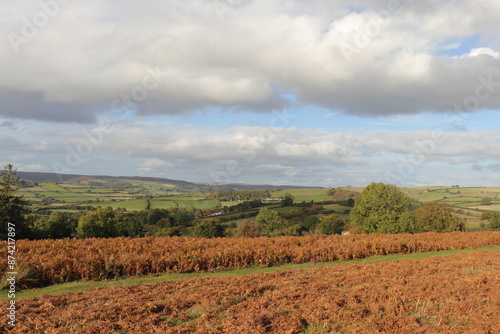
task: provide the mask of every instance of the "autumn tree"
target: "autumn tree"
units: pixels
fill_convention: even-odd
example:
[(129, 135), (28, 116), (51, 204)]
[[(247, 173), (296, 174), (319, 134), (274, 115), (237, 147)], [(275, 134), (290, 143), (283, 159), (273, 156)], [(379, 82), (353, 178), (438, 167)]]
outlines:
[(251, 238), (260, 236), (260, 230), (256, 223), (254, 221), (244, 220), (238, 222), (235, 234), (236, 237), (247, 237)]
[(490, 220), (492, 216), (492, 212), (482, 212), (480, 218), (482, 220)]
[(372, 183), (364, 189), (359, 198), (355, 200), (354, 206), (350, 213), (351, 223), (355, 228), (355, 230), (361, 230), (367, 233), (404, 233), (413, 232), (413, 220), (409, 212), (411, 206), (411, 202), (410, 198), (396, 187), (397, 186), (381, 183)]
[(481, 205), (491, 205), (491, 198), (487, 197), (485, 197), (481, 199), (480, 204)]
[(437, 232), (442, 232), (461, 231), (465, 230), (465, 225), (462, 219), (452, 213), (452, 207), (446, 203), (426, 202), (419, 208), (412, 213), (415, 219), (415, 232), (428, 232), (432, 231)]

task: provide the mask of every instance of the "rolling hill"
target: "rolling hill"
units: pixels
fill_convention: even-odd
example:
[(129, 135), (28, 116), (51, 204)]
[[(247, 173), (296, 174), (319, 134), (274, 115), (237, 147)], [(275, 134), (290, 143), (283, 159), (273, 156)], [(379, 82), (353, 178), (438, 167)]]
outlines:
[[(155, 177), (129, 176), (117, 176), (95, 175), (62, 174), (42, 172), (26, 172), (18, 171), (17, 176), (24, 180), (40, 182), (67, 183), (79, 183), (83, 181), (104, 181), (104, 180), (148, 182), (166, 184), (178, 187), (201, 190), (202, 191), (225, 190), (246, 190), (259, 189), (272, 190), (278, 188), (285, 189), (307, 189), (312, 187), (297, 186), (289, 185), (271, 185), (259, 184), (259, 185), (239, 183), (214, 183), (192, 182)], [(317, 189), (322, 187), (313, 187)]]

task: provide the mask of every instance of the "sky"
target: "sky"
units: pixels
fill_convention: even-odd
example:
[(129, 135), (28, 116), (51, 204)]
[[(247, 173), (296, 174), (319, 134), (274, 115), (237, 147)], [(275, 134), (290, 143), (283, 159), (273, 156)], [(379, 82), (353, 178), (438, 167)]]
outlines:
[(26, 171), (97, 175), (162, 177), (197, 182), (222, 182), (333, 187), (349, 185), (362, 187), (372, 182), (392, 183), (402, 187), (441, 185), (480, 186), (500, 186), (500, 2), (496, 0), (467, 1), (463, 0), (363, 0), (353, 1), (301, 0), (160, 0), (119, 2), (110, 0), (22, 0), (0, 2), (0, 164), (12, 163), (19, 171)]

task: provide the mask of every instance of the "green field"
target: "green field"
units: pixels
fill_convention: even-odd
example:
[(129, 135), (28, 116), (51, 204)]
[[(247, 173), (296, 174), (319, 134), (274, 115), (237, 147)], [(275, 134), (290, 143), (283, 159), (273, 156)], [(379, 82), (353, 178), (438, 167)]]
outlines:
[(273, 208), (268, 208), (272, 211), (275, 211), (279, 213), (287, 213), (293, 210), (295, 210), (298, 208), (294, 207), (277, 207)]
[[(44, 208), (44, 209), (70, 211), (75, 210), (72, 206), (110, 207), (114, 209), (122, 208), (128, 211), (144, 210), (147, 205), (146, 198), (149, 197), (152, 209), (182, 208), (191, 207), (203, 209), (237, 205), (240, 201), (226, 201), (220, 202), (216, 200), (207, 198), (206, 193), (193, 193), (192, 189), (186, 189), (169, 184), (165, 184), (157, 182), (122, 179), (105, 179), (88, 177), (80, 180), (57, 184), (53, 183), (42, 182), (34, 186), (21, 189), (18, 194), (31, 201), (33, 209)], [(272, 192), (272, 197), (279, 198), (283, 196), (288, 192), (294, 196), (295, 202), (326, 201), (331, 199), (326, 193), (327, 189), (312, 188), (308, 189), (293, 189), (276, 192)], [(290, 209), (279, 209), (285, 211)]]
[(295, 189), (283, 190), (275, 192), (271, 192), (271, 196), (277, 198), (284, 197), (286, 193), (290, 193), (294, 198), (294, 202), (301, 202), (303, 201), (310, 202), (311, 200), (316, 201), (326, 201), (331, 200), (331, 196), (327, 196), (327, 189), (311, 188), (307, 188), (305, 189)]
[[(175, 207), (183, 208), (192, 207), (201, 209), (205, 209), (209, 208), (216, 207), (218, 203), (216, 200), (200, 200), (195, 198), (192, 200), (186, 199), (186, 197), (181, 197), (182, 199), (178, 201), (175, 197), (171, 197), (167, 200), (155, 200), (154, 197), (151, 201), (151, 209), (160, 209), (177, 208)], [(86, 205), (97, 207), (110, 207), (114, 209), (123, 208), (129, 211), (145, 210), (146, 206), (146, 199), (135, 199), (137, 200), (114, 201), (108, 201), (96, 203), (91, 203)]]
[(151, 200), (151, 208), (170, 208), (177, 207), (181, 208), (192, 207), (200, 209), (206, 209), (216, 207), (218, 203), (216, 200), (204, 200), (198, 199), (194, 197), (190, 200), (189, 198), (183, 197), (179, 197), (179, 199), (171, 196), (169, 200)]
[(67, 190), (55, 184), (47, 183), (41, 183), (40, 186), (46, 190), (48, 191), (55, 192), (68, 192)]
[[(242, 201), (219, 201), (207, 198), (207, 193), (194, 193), (193, 189), (189, 189), (161, 183), (121, 179), (102, 179), (94, 180), (90, 178), (77, 183), (61, 183), (57, 184), (42, 182), (32, 187), (22, 188), (19, 193), (32, 203), (31, 208), (36, 209), (40, 208), (68, 212), (78, 211), (80, 206), (104, 207), (134, 211), (146, 210), (147, 205), (146, 197), (150, 197), (151, 209), (189, 208), (208, 209), (237, 205)], [(400, 188), (414, 200), (414, 210), (423, 202), (442, 202), (450, 204), (455, 208), (456, 214), (466, 221), (468, 229), (479, 229), (485, 222), (480, 220), (481, 213), (487, 211), (500, 211), (500, 187), (493, 188), (432, 186), (433, 187)], [(319, 202), (331, 200), (326, 188), (298, 188), (270, 192), (272, 198), (278, 199), (289, 193), (293, 196), (295, 203), (306, 202)], [(323, 206), (327, 210), (333, 210), (344, 219), (350, 218), (347, 212), (352, 208), (336, 204), (327, 204)], [(217, 216), (234, 219), (228, 223), (240, 220), (241, 215), (250, 212), (258, 212), (259, 209), (253, 209), (246, 212), (241, 212)], [(285, 213), (298, 208), (290, 207), (281, 208), (278, 204), (279, 199), (270, 202), (277, 205), (270, 208), (280, 213)], [(491, 200), (491, 205), (480, 205), (481, 199), (488, 196)], [(346, 190), (361, 192), (364, 188), (358, 187), (341, 187)], [(251, 217), (246, 219), (255, 219)]]
[(421, 202), (445, 202), (454, 205), (467, 207), (472, 206), (479, 206), (482, 198), (487, 197), (491, 199), (493, 204), (500, 204), (500, 188), (469, 188), (465, 187), (461, 188), (449, 187), (421, 187), (417, 188), (403, 188), (402, 190), (411, 197)]
[(144, 199), (140, 199), (138, 200), (133, 200), (118, 202), (110, 202), (96, 203), (88, 204), (89, 206), (100, 207), (110, 207), (114, 209), (121, 208), (127, 209), (127, 211), (145, 210), (146, 208), (146, 200)]

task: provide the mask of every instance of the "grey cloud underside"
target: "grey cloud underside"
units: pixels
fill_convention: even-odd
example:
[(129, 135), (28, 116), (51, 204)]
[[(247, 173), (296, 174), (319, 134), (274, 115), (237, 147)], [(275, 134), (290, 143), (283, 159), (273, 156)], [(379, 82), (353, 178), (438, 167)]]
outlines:
[(20, 141), (11, 136), (5, 135), (1, 133), (0, 134), (0, 149), (5, 150), (21, 150), (27, 148)]
[[(382, 116), (398, 114), (404, 115), (417, 114), (423, 112), (447, 113), (452, 112), (471, 112), (481, 108), (488, 109), (500, 109), (500, 60), (486, 55), (481, 57), (455, 59), (447, 57), (440, 57), (430, 60), (427, 68), (423, 71), (422, 76), (413, 80), (404, 78), (405, 73), (400, 73), (403, 78), (398, 78), (391, 74), (391, 68), (387, 63), (352, 74), (358, 79), (331, 87), (325, 86), (304, 86), (299, 91), (300, 100), (308, 103), (317, 104), (336, 110), (342, 110), (350, 114), (361, 116)], [(486, 99), (479, 99), (479, 104), (473, 108), (462, 106), (468, 98), (475, 98), (477, 87), (486, 81), (491, 83), (493, 87), (481, 88), (480, 93), (487, 95)]]
[[(53, 102), (46, 102), (43, 97), (43, 93), (39, 92), (26, 92), (0, 91), (0, 115), (5, 117), (12, 118), (29, 119), (53, 122), (66, 122), (91, 123), (95, 121), (97, 113), (105, 111), (104, 107), (92, 106), (77, 102), (67, 102), (63, 103)], [(7, 121), (3, 124), (9, 124)]]
[(475, 171), (481, 171), (486, 170), (490, 172), (497, 173), (500, 171), (500, 163), (494, 163), (496, 164), (482, 165), (474, 164), (471, 168)]
[(17, 126), (16, 128), (15, 122), (11, 121), (2, 121), (4, 122), (0, 122), (0, 128), (4, 128), (14, 130), (16, 130)]

